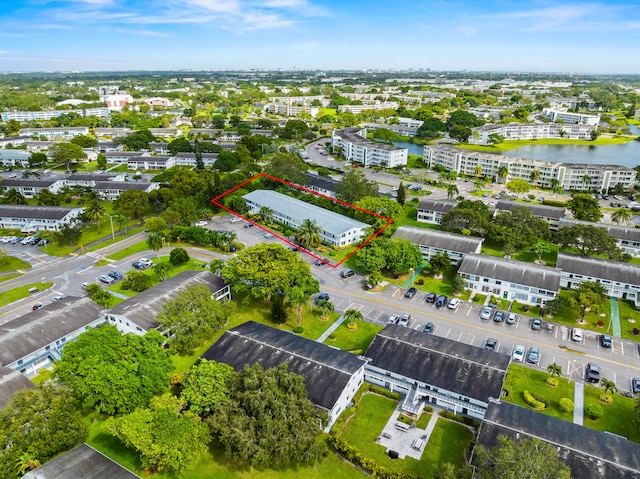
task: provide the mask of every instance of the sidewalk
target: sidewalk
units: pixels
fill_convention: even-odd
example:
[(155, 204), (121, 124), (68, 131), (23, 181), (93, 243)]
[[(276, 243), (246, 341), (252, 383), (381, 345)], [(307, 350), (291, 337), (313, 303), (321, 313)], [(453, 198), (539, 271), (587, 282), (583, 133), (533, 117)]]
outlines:
[(576, 381), (574, 389), (574, 415), (573, 422), (579, 425), (583, 425), (584, 409), (584, 384)]
[(316, 341), (316, 342), (323, 343), (345, 320), (346, 319), (342, 314)]
[(618, 305), (617, 298), (611, 298), (611, 318), (612, 332), (613, 336), (617, 338), (621, 338), (621, 328), (619, 314), (619, 309)]

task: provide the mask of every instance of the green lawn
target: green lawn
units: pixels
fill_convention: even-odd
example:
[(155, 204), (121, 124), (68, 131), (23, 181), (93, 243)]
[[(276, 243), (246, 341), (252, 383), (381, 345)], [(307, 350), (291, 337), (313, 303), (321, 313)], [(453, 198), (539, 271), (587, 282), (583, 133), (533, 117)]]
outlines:
[(636, 310), (632, 304), (628, 301), (618, 300), (619, 315), (622, 333), (624, 338), (638, 341), (640, 338), (639, 336), (634, 336), (632, 332), (633, 328), (640, 328), (640, 311)]
[(624, 436), (628, 439), (636, 442), (640, 442), (640, 432), (631, 419), (637, 416), (633, 411), (635, 402), (634, 399), (624, 397), (619, 394), (613, 394), (614, 400), (612, 404), (605, 404), (598, 399), (603, 392), (602, 388), (589, 385), (585, 385), (585, 409), (591, 404), (599, 404), (605, 412), (600, 419), (594, 421), (588, 418), (585, 413), (584, 425), (588, 427), (602, 431), (607, 431)]
[[(569, 304), (570, 291), (562, 290), (558, 295), (562, 300), (560, 312), (554, 314), (552, 318), (548, 318), (555, 322), (564, 324), (570, 327), (577, 327), (598, 332), (605, 332), (608, 326), (611, 315), (611, 306), (609, 300), (605, 301), (604, 305), (604, 317), (594, 313), (588, 313), (585, 317), (586, 323), (578, 324), (577, 322), (580, 318), (580, 312)], [(597, 322), (601, 320), (605, 322), (604, 327), (598, 327)], [(633, 339), (629, 333), (628, 339)]]
[(108, 258), (115, 261), (123, 259), (135, 254), (149, 251), (149, 248), (145, 239), (139, 242), (118, 251), (108, 254)]
[[(414, 285), (420, 292), (427, 293), (433, 292), (439, 295), (445, 295), (449, 297), (454, 297), (452, 286), (452, 282), (456, 273), (453, 268), (446, 270), (442, 279), (435, 278), (427, 267), (414, 277)], [(408, 274), (396, 279), (385, 275), (384, 280), (402, 287), (406, 282), (410, 275)], [(463, 301), (467, 301), (471, 293), (470, 291), (465, 291), (458, 296)], [(424, 284), (419, 284), (421, 280)]]
[(455, 465), (457, 467), (461, 467), (464, 463), (464, 452), (470, 448), (473, 438), (472, 432), (464, 425), (448, 420), (439, 417), (423, 454), (421, 463), (425, 461), (428, 466), (425, 470), (431, 473), (427, 477), (433, 477), (433, 473), (437, 470), (438, 465), (448, 462)]
[(11, 272), (15, 271), (20, 270), (30, 269), (32, 267), (30, 263), (13, 256), (7, 256), (5, 253), (0, 256), (0, 273)]
[[(38, 288), (41, 292), (53, 286), (53, 282), (49, 282), (43, 283), (38, 282), (21, 286), (5, 291), (0, 294), (0, 306), (4, 306), (12, 303), (19, 300), (27, 297), (32, 295), (28, 290), (34, 287)], [(34, 303), (38, 301), (35, 299)]]
[(108, 249), (112, 244), (122, 241), (128, 237), (136, 234), (144, 230), (144, 226), (131, 227), (130, 225), (126, 236), (116, 236), (115, 241), (109, 233), (108, 238), (103, 241), (85, 249), (85, 251), (89, 252), (98, 250), (104, 248)]
[(19, 277), (22, 275), (20, 273), (17, 273), (13, 274), (7, 274), (0, 276), (0, 283), (3, 282), (8, 281), (15, 278)]
[[(505, 255), (503, 248), (504, 246), (488, 240), (484, 240), (481, 250), (481, 254), (503, 258)], [(511, 259), (529, 263), (533, 263), (538, 259), (538, 255), (525, 251), (521, 251), (519, 252), (515, 252), (510, 255)], [(558, 247), (555, 245), (551, 245), (551, 252), (542, 255), (542, 259), (547, 266), (555, 266), (557, 259)]]
[[(504, 387), (508, 394), (503, 400), (528, 408), (531, 408), (524, 402), (523, 393), (526, 389), (537, 397), (545, 400), (550, 406), (539, 412), (552, 416), (571, 421), (573, 420), (573, 413), (564, 413), (559, 409), (558, 405), (560, 398), (568, 398), (573, 401), (574, 399), (574, 382), (570, 381), (566, 378), (559, 378), (559, 387), (553, 388), (546, 384), (546, 379), (550, 376), (545, 372), (515, 364), (511, 364), (508, 371)], [(546, 359), (542, 357), (542, 366), (547, 366)]]
[(348, 351), (357, 351), (360, 355), (366, 350), (373, 339), (378, 332), (384, 328), (381, 326), (363, 321), (357, 322), (357, 329), (354, 331), (347, 328), (346, 320), (338, 329), (334, 331), (330, 337), (324, 343)]

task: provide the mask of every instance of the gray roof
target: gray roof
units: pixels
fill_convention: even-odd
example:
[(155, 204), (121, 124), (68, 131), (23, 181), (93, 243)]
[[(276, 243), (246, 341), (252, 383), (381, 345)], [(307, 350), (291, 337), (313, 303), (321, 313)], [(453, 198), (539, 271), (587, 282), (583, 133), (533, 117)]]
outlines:
[(0, 204), (0, 218), (12, 217), (13, 218), (46, 219), (60, 220), (67, 216), (71, 212), (77, 210), (82, 210), (83, 208), (48, 206), (13, 205), (4, 204)]
[(363, 128), (357, 127), (350, 127), (348, 128), (340, 129), (335, 131), (335, 136), (338, 136), (351, 143), (359, 145), (371, 149), (375, 149), (389, 151), (407, 150), (407, 148), (398, 147), (398, 146), (375, 142), (370, 141), (356, 133), (363, 130)]
[(31, 152), (28, 152), (24, 150), (20, 150), (10, 149), (6, 150), (1, 148), (0, 153), (0, 160), (5, 160), (9, 159), (14, 160), (12, 159), (27, 160), (31, 156)]
[(419, 204), (418, 210), (435, 211), (445, 213), (457, 206), (457, 203), (452, 201), (425, 200)]
[(474, 254), (470, 254), (465, 256), (458, 271), (459, 275), (463, 273), (501, 280), (502, 281), (543, 289), (548, 291), (557, 292), (559, 288), (561, 273), (561, 269), (550, 267), (537, 265), (529, 263), (491, 256)]
[(109, 314), (124, 316), (129, 320), (146, 331), (158, 326), (155, 318), (167, 301), (175, 298), (182, 289), (189, 285), (200, 284), (207, 286), (213, 294), (225, 287), (224, 279), (208, 271), (187, 270), (158, 284), (115, 306), (109, 310)]
[(132, 157), (128, 160), (134, 162), (165, 162), (169, 161), (172, 157), (168, 156), (157, 156), (153, 155), (155, 156), (140, 156)]
[(27, 473), (22, 479), (140, 479), (140, 476), (133, 473), (98, 451), (87, 444), (84, 443), (67, 452), (60, 455), (47, 462), (40, 467)]
[(103, 316), (103, 309), (87, 297), (80, 298), (69, 296), (35, 311), (29, 312), (25, 315), (0, 326), (0, 364), (7, 365), (22, 358), (66, 336), (84, 328)]
[(477, 444), (487, 447), (496, 447), (498, 435), (505, 435), (513, 439), (527, 437), (534, 437), (551, 444), (558, 450), (558, 457), (571, 468), (571, 477), (582, 479), (637, 479), (640, 475), (640, 444), (612, 435), (538, 412), (506, 402), (492, 402), (489, 405), (479, 432)]
[(394, 232), (393, 236), (407, 240), (416, 245), (457, 252), (462, 253), (478, 253), (485, 238), (481, 238), (446, 232), (425, 228), (409, 226), (401, 226)]
[(269, 190), (255, 190), (243, 196), (244, 199), (252, 201), (260, 205), (265, 206), (274, 211), (301, 221), (305, 219), (315, 220), (320, 227), (326, 232), (338, 237), (345, 232), (354, 228), (365, 228), (370, 226), (362, 222), (288, 196)]
[(131, 190), (140, 190), (144, 191), (148, 189), (153, 183), (145, 182), (107, 181), (96, 181), (95, 185), (91, 188), (94, 190), (120, 190), (124, 191)]
[(564, 272), (569, 273), (577, 274), (588, 277), (602, 279), (624, 284), (640, 285), (640, 266), (635, 264), (628, 263), (582, 256), (559, 252), (556, 266)]
[(3, 179), (0, 183), (0, 187), (5, 188), (28, 187), (35, 187), (46, 188), (50, 187), (59, 180), (58, 179), (44, 180), (20, 179), (14, 179), (9, 178)]
[(97, 181), (95, 182), (102, 181), (113, 181), (111, 180), (119, 175), (113, 174), (103, 174), (81, 173), (75, 173), (68, 176), (66, 180), (73, 181)]
[(289, 332), (276, 329), (250, 320), (226, 332), (202, 357), (208, 360), (213, 360), (231, 365), (234, 369), (239, 370), (246, 365), (260, 364), (264, 369), (269, 369), (285, 363), (290, 371), (303, 376), (310, 400), (316, 404), (329, 410), (333, 408), (352, 376), (365, 365), (365, 361), (350, 353), (299, 336)]
[(119, 152), (106, 152), (102, 154), (107, 158), (112, 157), (126, 157), (133, 158), (142, 156), (142, 152), (136, 151), (123, 151)]
[(560, 207), (547, 206), (538, 204), (530, 204), (512, 201), (499, 200), (496, 205), (497, 209), (500, 210), (512, 211), (518, 207), (524, 207), (528, 209), (533, 216), (539, 217), (560, 219), (565, 216), (565, 209)]
[(307, 184), (315, 186), (317, 188), (323, 189), (329, 191), (333, 191), (338, 182), (338, 181), (331, 178), (325, 177), (318, 175), (307, 173)]
[(37, 389), (36, 385), (18, 371), (6, 367), (0, 366), (0, 409), (4, 408), (11, 397), (18, 391), (26, 389)]
[(371, 360), (369, 364), (378, 368), (387, 370), (430, 385), (485, 402), (492, 397), (499, 398), (501, 393), (510, 359), (508, 355), (487, 351), (481, 348), (397, 325), (389, 325), (376, 335), (364, 356)]
[[(174, 156), (177, 158), (191, 158), (195, 159), (196, 155), (192, 152), (179, 152)], [(201, 153), (201, 157), (204, 158), (208, 158), (215, 159), (218, 157), (218, 153)]]
[(640, 228), (636, 228), (632, 226), (628, 227), (583, 221), (564, 219), (562, 219), (559, 224), (559, 228), (569, 227), (579, 225), (585, 225), (596, 226), (605, 229), (609, 234), (617, 239), (635, 242), (640, 242)]

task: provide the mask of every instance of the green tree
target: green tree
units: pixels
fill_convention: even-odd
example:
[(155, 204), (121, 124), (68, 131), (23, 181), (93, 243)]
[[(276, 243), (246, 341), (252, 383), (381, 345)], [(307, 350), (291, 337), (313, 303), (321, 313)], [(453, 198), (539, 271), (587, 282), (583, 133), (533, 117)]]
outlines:
[(277, 154), (271, 158), (264, 169), (265, 173), (280, 179), (288, 181), (299, 185), (303, 185), (308, 183), (307, 173), (309, 166), (296, 155), (286, 154)]
[(586, 281), (579, 284), (579, 286), (571, 291), (569, 298), (569, 302), (571, 306), (578, 309), (580, 313), (580, 318), (583, 322), (587, 312), (592, 312), (596, 314), (600, 313), (603, 308), (603, 304), (606, 298), (606, 290), (599, 282)]
[(39, 193), (36, 196), (37, 201), (38, 205), (49, 206), (58, 206), (62, 203), (62, 199), (61, 195), (51, 193), (49, 189), (41, 189)]
[(159, 262), (155, 264), (152, 268), (153, 272), (157, 275), (160, 281), (164, 281), (168, 278), (170, 273), (173, 269), (173, 265), (169, 262), (163, 261), (164, 262)]
[(296, 254), (279, 244), (273, 243), (264, 243), (249, 247), (241, 251), (234, 257), (228, 259), (222, 271), (223, 278), (233, 286), (239, 293), (248, 293), (252, 298), (267, 300), (278, 294), (288, 295), (289, 291), (296, 285), (309, 285), (309, 292), (314, 293), (319, 291), (319, 283), (312, 277), (310, 265)]
[(451, 259), (447, 253), (442, 251), (438, 252), (429, 259), (429, 266), (431, 270), (436, 276), (440, 277), (445, 270), (451, 266)]
[(358, 249), (354, 255), (354, 261), (356, 267), (365, 271), (379, 272), (387, 267), (386, 259), (385, 246), (388, 239), (374, 239), (362, 248)]
[(163, 246), (163, 238), (161, 234), (156, 232), (153, 232), (148, 234), (147, 238), (146, 243), (149, 249), (153, 250), (156, 254), (159, 259), (159, 251)]
[(305, 287), (305, 285), (294, 285), (290, 290), (288, 294), (288, 298), (290, 303), (296, 310), (297, 327), (300, 328), (302, 327), (301, 321), (302, 317), (302, 307), (310, 301), (313, 288), (309, 287)]
[(149, 149), (149, 143), (157, 141), (157, 138), (147, 129), (137, 131), (116, 141), (125, 146), (127, 150), (135, 151), (139, 151), (143, 149)]
[(38, 167), (42, 168), (47, 163), (48, 159), (47, 155), (45, 153), (37, 152), (32, 152), (28, 160), (28, 164), (30, 168), (38, 168)]
[(447, 187), (447, 197), (450, 199), (454, 198), (455, 196), (459, 194), (459, 190), (457, 186), (458, 185), (452, 184)]
[(336, 185), (334, 190), (338, 198), (348, 203), (353, 204), (365, 197), (374, 197), (379, 196), (378, 184), (373, 181), (368, 180), (362, 172), (356, 170), (345, 173), (341, 179)]
[(456, 274), (453, 278), (452, 283), (452, 292), (457, 295), (463, 292), (465, 288), (465, 284), (464, 280), (461, 276), (457, 275)]
[(104, 325), (85, 332), (74, 341), (66, 344), (61, 359), (55, 362), (55, 377), (73, 389), (75, 396), (82, 402), (82, 407), (91, 408), (101, 413), (113, 414), (129, 412), (138, 407), (143, 407), (147, 405), (151, 397), (164, 391), (168, 385), (169, 372), (174, 368), (167, 350), (161, 348), (165, 338), (156, 330), (152, 330), (143, 336), (132, 334), (122, 334), (115, 326)]
[(539, 240), (531, 246), (529, 250), (531, 252), (538, 255), (538, 262), (542, 264), (542, 255), (546, 254), (551, 253), (552, 249), (550, 244), (545, 241)]
[(90, 137), (86, 135), (78, 135), (69, 140), (69, 144), (70, 143), (80, 146), (82, 148), (93, 148), (97, 146), (99, 141), (94, 137)]
[(593, 180), (593, 178), (588, 174), (586, 174), (582, 176), (582, 181), (585, 186), (585, 189), (589, 189), (589, 186)]
[(347, 309), (343, 314), (343, 316), (347, 322), (350, 329), (354, 329), (357, 327), (357, 323), (363, 320), (364, 316), (359, 310), (351, 309)]
[(283, 324), (287, 322), (288, 316), (288, 312), (284, 305), (284, 301), (283, 297), (279, 294), (275, 294), (272, 299), (271, 314), (272, 321), (277, 324)]
[(69, 170), (70, 163), (86, 158), (86, 155), (81, 146), (72, 143), (60, 142), (49, 148), (48, 155), (51, 159), (57, 163), (63, 163), (66, 165), (66, 169)]
[(554, 242), (564, 249), (569, 248), (575, 248), (583, 256), (605, 255), (610, 258), (617, 257), (620, 251), (613, 236), (608, 233), (605, 229), (594, 225), (589, 225), (577, 224), (572, 226), (561, 228), (555, 235)]
[(100, 221), (106, 214), (106, 210), (103, 204), (98, 200), (93, 200), (84, 208), (84, 214), (87, 219), (90, 223), (97, 223), (98, 234), (100, 234)]
[(57, 244), (62, 245), (72, 245), (77, 243), (80, 239), (82, 235), (82, 231), (80, 225), (72, 225), (65, 222), (55, 234), (54, 232), (54, 238)]
[(212, 292), (204, 285), (195, 284), (187, 286), (184, 290), (180, 291), (175, 298), (166, 302), (155, 318), (163, 331), (170, 331), (169, 344), (181, 353), (189, 352), (203, 343), (212, 339), (214, 333), (222, 327), (236, 310), (236, 304), (232, 301), (218, 301), (212, 298)]
[(554, 361), (553, 363), (548, 365), (547, 367), (547, 371), (550, 375), (551, 377), (558, 376), (558, 377), (562, 376), (562, 367), (557, 364)]
[(559, 460), (557, 451), (554, 445), (542, 441), (538, 439), (523, 439), (516, 442), (501, 434), (498, 438), (498, 446), (491, 448), (487, 448), (481, 445), (474, 447), (474, 462), (476, 466), (476, 473), (474, 477), (478, 479), (571, 479), (571, 473), (569, 467)]
[(535, 169), (531, 172), (530, 176), (530, 180), (535, 183), (536, 182), (540, 179), (541, 175), (540, 171), (536, 169)]
[(188, 140), (184, 137), (179, 137), (169, 143), (167, 147), (170, 154), (174, 156), (180, 152), (193, 152), (193, 148)]
[(418, 246), (404, 239), (391, 239), (386, 241), (385, 248), (385, 260), (386, 262), (385, 269), (393, 273), (400, 274), (404, 274), (408, 272), (412, 269), (416, 270), (423, 260), (421, 251)]
[[(251, 367), (247, 367), (229, 377), (230, 399), (218, 405), (214, 414), (207, 421), (211, 427), (212, 433), (222, 444), (228, 457), (248, 463), (251, 467), (280, 469), (301, 464), (313, 464), (321, 460), (327, 450), (324, 442), (317, 440), (327, 420), (326, 413), (315, 407), (308, 397), (302, 376), (289, 372), (286, 364), (265, 371), (257, 364)], [(256, 391), (260, 391), (260, 398), (256, 402)]]
[(170, 470), (179, 474), (183, 472), (194, 468), (207, 451), (207, 445), (210, 439), (208, 427), (197, 414), (184, 409), (185, 401), (168, 394), (151, 399), (150, 408), (138, 408), (133, 412), (123, 416), (110, 418), (105, 422), (104, 427), (121, 440), (125, 446), (137, 450), (140, 454), (144, 466), (155, 473)]
[(115, 298), (113, 294), (107, 290), (101, 289), (103, 288), (99, 288), (88, 297), (92, 300), (104, 308), (108, 308), (114, 300)]
[(530, 190), (531, 186), (527, 181), (522, 179), (517, 178), (510, 181), (506, 184), (506, 188), (511, 191), (517, 194), (518, 198), (521, 193), (525, 193)]
[(502, 165), (498, 168), (497, 172), (498, 176), (498, 180), (501, 182), (505, 182), (508, 177), (509, 173), (509, 169), (507, 165)]
[(97, 165), (98, 169), (102, 170), (106, 169), (108, 165), (107, 163), (107, 159), (105, 155), (101, 153), (100, 152), (97, 156)]
[(0, 479), (14, 479), (25, 464), (30, 469), (38, 463), (44, 462), (52, 457), (81, 443), (87, 438), (88, 430), (80, 414), (78, 402), (73, 396), (73, 391), (64, 385), (45, 384), (39, 389), (22, 390), (15, 393), (0, 412)]
[[(395, 221), (399, 220), (404, 215), (404, 211), (401, 205), (392, 199), (380, 196), (374, 197), (365, 197), (355, 202), (355, 206), (365, 211), (355, 210), (355, 219), (372, 225), (373, 229), (376, 231), (388, 223), (388, 219)], [(382, 217), (371, 215), (369, 212), (382, 216)]]
[(326, 321), (326, 320), (330, 319), (330, 316), (335, 310), (333, 303), (328, 300), (321, 300), (316, 303), (316, 305), (321, 311), (321, 319)]
[(603, 216), (601, 212), (598, 200), (587, 194), (575, 194), (567, 203), (567, 207), (572, 213), (574, 218), (578, 220), (585, 221), (598, 222)]
[(466, 143), (472, 134), (472, 129), (466, 126), (460, 125), (454, 125), (449, 131), (449, 136), (453, 139), (461, 143)]
[(22, 476), (29, 471), (36, 469), (41, 466), (41, 462), (36, 458), (35, 458), (33, 453), (25, 452), (16, 460), (16, 467), (18, 474)]
[(626, 224), (632, 219), (633, 215), (629, 209), (625, 208), (618, 208), (612, 213), (611, 218), (616, 224), (620, 225), (620, 223)]
[(5, 194), (3, 203), (7, 204), (16, 205), (24, 205), (28, 203), (25, 197), (15, 189), (11, 187)]
[(261, 217), (262, 221), (266, 224), (270, 224), (272, 220), (274, 213), (274, 211), (270, 208), (265, 206), (261, 206), (258, 211), (258, 215)]
[(152, 217), (145, 219), (145, 228), (148, 232), (153, 233), (159, 233), (167, 228), (167, 224), (166, 220), (162, 217), (156, 216), (158, 217)]
[(186, 263), (190, 260), (189, 254), (187, 252), (184, 248), (177, 247), (172, 249), (169, 256), (169, 260), (171, 264), (175, 266), (179, 266)]
[(605, 392), (604, 394), (610, 396), (611, 396), (617, 392), (618, 390), (616, 385), (615, 382), (606, 378), (602, 378), (600, 382), (600, 384), (603, 388)]
[(230, 395), (228, 381), (233, 372), (233, 368), (226, 364), (204, 359), (191, 367), (187, 372), (182, 382), (183, 386), (180, 396), (187, 404), (189, 410), (203, 417), (209, 416), (214, 413), (218, 405), (222, 403), (228, 399)]
[(397, 203), (401, 206), (405, 206), (404, 205), (406, 201), (406, 188), (402, 181), (401, 181), (398, 188), (396, 195), (396, 199)]
[(144, 291), (152, 286), (151, 279), (148, 275), (143, 272), (135, 270), (131, 270), (126, 273), (126, 281), (129, 282), (133, 291), (140, 292)]
[(124, 216), (137, 218), (141, 216), (144, 211), (149, 207), (149, 198), (148, 193), (138, 190), (127, 190), (120, 194), (113, 202), (113, 210)]
[(315, 220), (308, 219), (304, 219), (298, 230), (296, 234), (296, 239), (301, 245), (313, 247), (321, 243), (322, 238), (321, 236), (322, 230)]

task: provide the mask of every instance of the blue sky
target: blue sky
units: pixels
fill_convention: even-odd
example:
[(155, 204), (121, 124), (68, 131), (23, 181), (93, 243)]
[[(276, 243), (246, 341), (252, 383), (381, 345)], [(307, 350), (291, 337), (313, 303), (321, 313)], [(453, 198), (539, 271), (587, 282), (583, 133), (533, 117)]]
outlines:
[(640, 4), (639, 0), (586, 1), (400, 0), (1, 0), (0, 5), (0, 71), (94, 70), (294, 68), (349, 69), (402, 69), (526, 71), (593, 73), (640, 73)]

